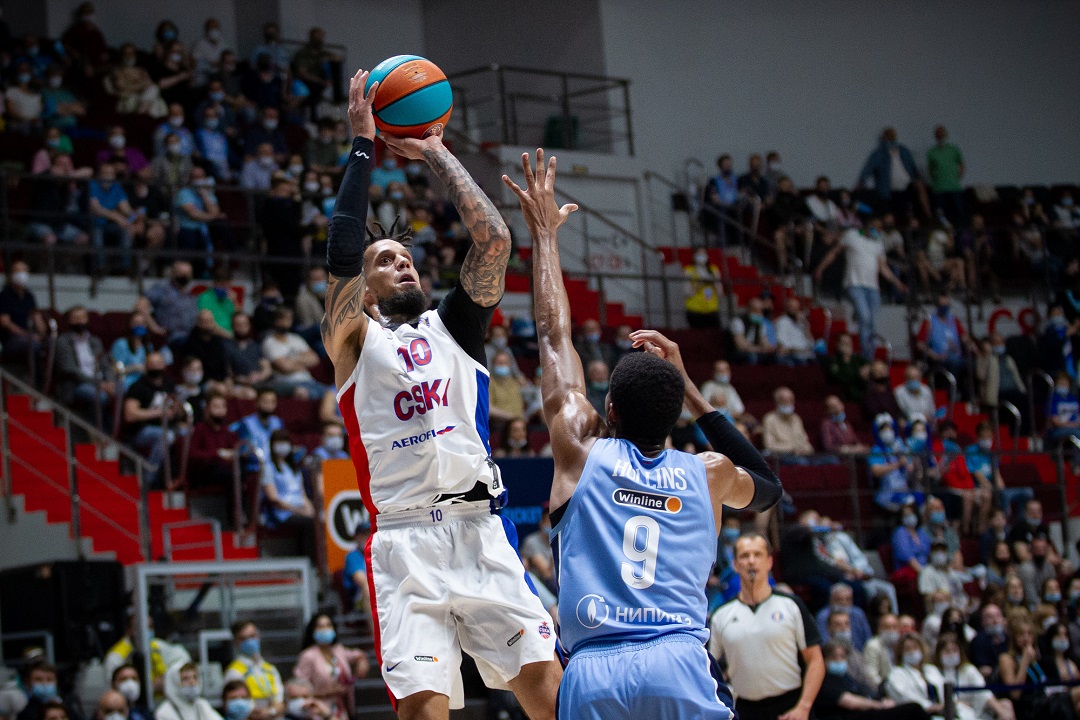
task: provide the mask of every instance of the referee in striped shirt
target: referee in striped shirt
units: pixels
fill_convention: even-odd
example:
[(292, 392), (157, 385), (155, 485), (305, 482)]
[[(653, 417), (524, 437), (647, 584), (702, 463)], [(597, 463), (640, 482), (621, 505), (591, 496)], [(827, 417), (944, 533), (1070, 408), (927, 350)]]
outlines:
[(741, 720), (807, 720), (825, 675), (820, 635), (814, 618), (799, 598), (775, 591), (769, 586), (769, 574), (772, 568), (771, 548), (763, 536), (749, 533), (738, 540), (735, 547), (734, 567), (741, 580), (740, 594), (716, 610), (710, 623), (711, 636), (708, 648), (718, 660), (725, 660), (730, 687), (737, 696), (736, 709)]

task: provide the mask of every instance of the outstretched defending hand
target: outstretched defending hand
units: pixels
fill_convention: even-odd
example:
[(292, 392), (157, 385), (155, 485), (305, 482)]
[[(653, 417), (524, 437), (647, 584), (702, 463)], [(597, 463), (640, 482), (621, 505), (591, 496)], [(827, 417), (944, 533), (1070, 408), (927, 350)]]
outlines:
[(353, 137), (362, 136), (373, 141), (375, 137), (376, 129), (372, 112), (372, 106), (379, 83), (375, 81), (365, 97), (364, 88), (369, 76), (369, 72), (361, 69), (350, 79), (350, 85), (348, 109), (348, 117), (353, 135)]
[(554, 195), (554, 185), (556, 165), (556, 157), (552, 156), (545, 167), (543, 149), (536, 149), (536, 170), (534, 174), (528, 152), (522, 154), (523, 169), (527, 187), (524, 191), (506, 175), (502, 176), (503, 181), (518, 197), (525, 221), (534, 239), (539, 237), (543, 232), (554, 232), (566, 221), (570, 213), (577, 210), (578, 206), (572, 203), (558, 207)]
[(399, 137), (388, 133), (384, 131), (381, 136), (385, 143), (397, 154), (410, 160), (426, 160), (425, 151), (432, 149), (438, 149), (443, 147), (442, 138), (442, 128), (434, 130), (428, 135), (422, 139)]

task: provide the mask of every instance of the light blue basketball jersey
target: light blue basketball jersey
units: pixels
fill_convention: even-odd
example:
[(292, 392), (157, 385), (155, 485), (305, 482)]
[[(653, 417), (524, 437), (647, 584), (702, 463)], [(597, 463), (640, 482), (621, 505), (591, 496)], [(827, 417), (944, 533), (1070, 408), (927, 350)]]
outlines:
[(705, 588), (715, 557), (717, 535), (704, 464), (697, 456), (669, 449), (655, 458), (647, 458), (629, 440), (598, 439), (591, 450), (578, 485), (559, 522), (552, 528), (552, 543), (559, 586), (560, 639), (569, 654), (592, 641), (646, 641), (673, 633), (690, 634), (704, 643), (707, 639)]

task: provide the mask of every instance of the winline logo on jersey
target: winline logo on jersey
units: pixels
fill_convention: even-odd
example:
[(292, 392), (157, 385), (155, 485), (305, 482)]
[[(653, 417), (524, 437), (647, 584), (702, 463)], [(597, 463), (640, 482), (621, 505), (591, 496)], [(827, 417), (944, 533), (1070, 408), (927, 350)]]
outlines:
[(627, 607), (610, 605), (603, 596), (595, 594), (587, 594), (579, 601), (576, 608), (576, 616), (582, 626), (589, 629), (595, 629), (613, 619), (615, 623), (637, 624), (671, 624), (692, 625), (692, 619), (681, 613), (669, 613), (657, 607)]
[(683, 504), (680, 498), (672, 496), (625, 489), (615, 489), (611, 497), (615, 503), (624, 506), (675, 514), (682, 509)]

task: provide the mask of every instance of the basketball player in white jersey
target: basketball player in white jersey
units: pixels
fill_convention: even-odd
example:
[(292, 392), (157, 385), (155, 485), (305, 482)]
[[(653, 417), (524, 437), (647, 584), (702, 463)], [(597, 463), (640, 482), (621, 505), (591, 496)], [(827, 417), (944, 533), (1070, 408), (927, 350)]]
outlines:
[(328, 252), (329, 278), (322, 331), (325, 346), (334, 365), (339, 405), (348, 433), (360, 491), (371, 516), (372, 534), (366, 549), (377, 656), (395, 709), (402, 718), (448, 718), (449, 709), (464, 706), (459, 668), (462, 649), (472, 655), (487, 686), (512, 690), (532, 720), (553, 720), (561, 667), (554, 659), (554, 623), (531, 588), (502, 518), (493, 513), (506, 495), (497, 468), (491, 460), (488, 439), (488, 378), (482, 339), (502, 294), (510, 247), (510, 234), (501, 216), (436, 133), (422, 140), (383, 137), (392, 150), (411, 160), (423, 160), (446, 187), (474, 243), (464, 259), (458, 285), (430, 312), (404, 236), (365, 236), (375, 127), (371, 107), (378, 84), (363, 96), (367, 73), (361, 71), (352, 79), (348, 113), (355, 138), (329, 227)]

